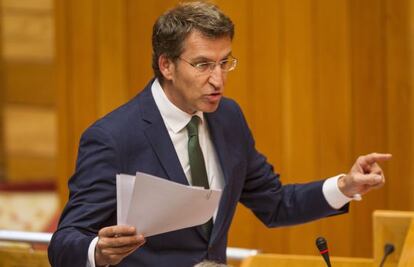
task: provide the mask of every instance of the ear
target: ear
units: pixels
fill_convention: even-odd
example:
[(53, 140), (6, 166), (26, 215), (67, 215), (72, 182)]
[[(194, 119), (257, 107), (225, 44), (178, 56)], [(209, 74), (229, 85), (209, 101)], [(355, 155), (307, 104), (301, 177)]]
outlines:
[(163, 54), (164, 55), (160, 55), (158, 59), (158, 63), (160, 71), (163, 75), (165, 80), (172, 80), (175, 66), (173, 62)]

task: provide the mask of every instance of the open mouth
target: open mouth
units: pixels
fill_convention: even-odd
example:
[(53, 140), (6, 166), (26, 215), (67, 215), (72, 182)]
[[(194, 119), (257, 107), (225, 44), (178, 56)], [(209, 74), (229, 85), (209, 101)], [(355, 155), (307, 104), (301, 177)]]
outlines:
[(222, 94), (220, 93), (212, 93), (207, 95), (207, 99), (212, 102), (218, 101), (221, 98)]

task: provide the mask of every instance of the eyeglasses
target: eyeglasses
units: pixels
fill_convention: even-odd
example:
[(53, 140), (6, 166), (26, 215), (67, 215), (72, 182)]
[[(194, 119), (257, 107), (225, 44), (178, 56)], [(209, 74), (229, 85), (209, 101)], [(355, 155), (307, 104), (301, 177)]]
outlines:
[(218, 62), (208, 62), (192, 63), (180, 57), (179, 58), (193, 67), (199, 72), (201, 73), (205, 73), (209, 72), (209, 73), (213, 72), (217, 64), (218, 65), (219, 65), (221, 70), (225, 72), (227, 72), (231, 71), (235, 69), (237, 64), (237, 59), (231, 56), (229, 58), (222, 60), (217, 63)]

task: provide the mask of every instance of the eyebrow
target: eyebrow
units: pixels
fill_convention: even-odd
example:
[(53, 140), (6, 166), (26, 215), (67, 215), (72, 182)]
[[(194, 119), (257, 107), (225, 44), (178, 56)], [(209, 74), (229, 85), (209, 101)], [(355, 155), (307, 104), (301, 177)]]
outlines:
[[(200, 61), (215, 62), (215, 61), (208, 58), (204, 56), (199, 56), (191, 60), (194, 61)], [(221, 59), (219, 60), (221, 61), (229, 57), (232, 53), (232, 51), (231, 51), (228, 53)]]

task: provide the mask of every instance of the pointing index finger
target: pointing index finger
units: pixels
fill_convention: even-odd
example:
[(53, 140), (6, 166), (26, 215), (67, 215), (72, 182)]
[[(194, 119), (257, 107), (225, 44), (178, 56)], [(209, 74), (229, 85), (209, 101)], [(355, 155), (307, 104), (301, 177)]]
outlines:
[(380, 162), (388, 160), (392, 158), (392, 155), (389, 153), (372, 153), (364, 156), (364, 161), (368, 164), (373, 164), (377, 162)]

